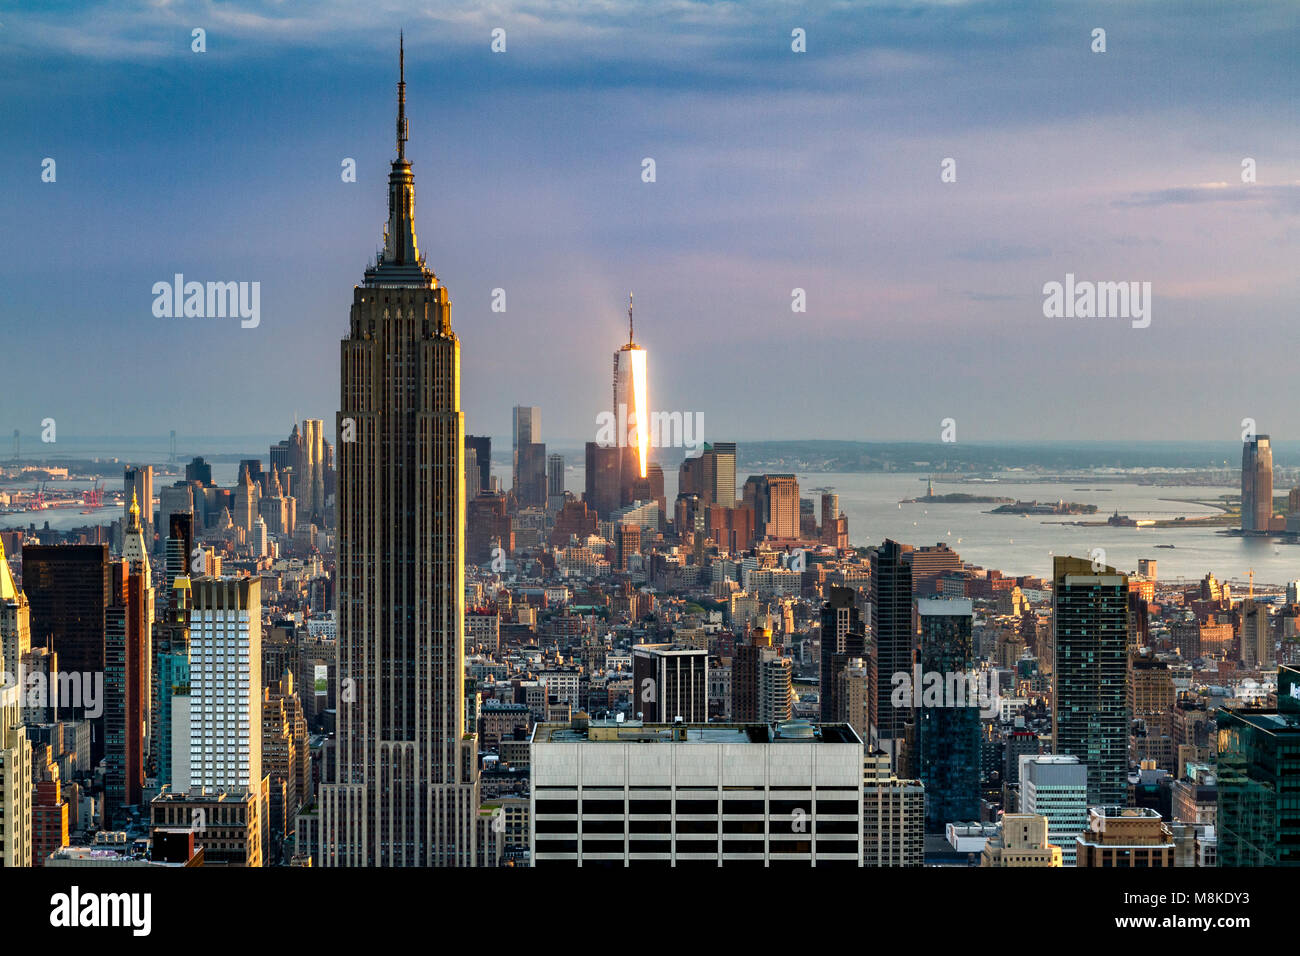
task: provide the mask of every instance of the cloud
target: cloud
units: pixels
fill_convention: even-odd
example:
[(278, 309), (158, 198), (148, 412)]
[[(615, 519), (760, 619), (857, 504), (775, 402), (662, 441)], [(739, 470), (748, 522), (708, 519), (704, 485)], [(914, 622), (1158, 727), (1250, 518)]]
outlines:
[(1272, 211), (1300, 215), (1300, 182), (1275, 185), (1255, 184), (1234, 185), (1222, 182), (1213, 182), (1129, 194), (1126, 198), (1113, 201), (1111, 205), (1120, 208), (1130, 208), (1216, 204), (1255, 204), (1266, 206)]

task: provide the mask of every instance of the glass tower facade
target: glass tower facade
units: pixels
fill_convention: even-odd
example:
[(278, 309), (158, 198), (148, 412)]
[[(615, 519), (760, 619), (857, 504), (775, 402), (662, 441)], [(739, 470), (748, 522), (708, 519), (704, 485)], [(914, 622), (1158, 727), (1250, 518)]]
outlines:
[(1300, 670), (1284, 666), (1279, 669), (1277, 710), (1221, 709), (1216, 716), (1218, 744), (1217, 776), (1218, 788), (1218, 866), (1300, 866)]

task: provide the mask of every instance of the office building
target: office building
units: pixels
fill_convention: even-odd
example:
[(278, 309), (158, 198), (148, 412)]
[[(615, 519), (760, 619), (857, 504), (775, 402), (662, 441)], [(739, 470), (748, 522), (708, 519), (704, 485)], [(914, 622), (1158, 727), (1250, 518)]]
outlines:
[(644, 644), (633, 646), (633, 708), (646, 723), (674, 722), (679, 720), (689, 723), (705, 723), (708, 719), (708, 652), (704, 649), (668, 644)]
[(547, 455), (545, 443), (525, 442), (519, 444), (516, 450), (516, 475), (514, 491), (518, 507), (544, 507), (547, 503)]
[(1215, 716), (1218, 743), (1216, 779), (1218, 794), (1216, 822), (1218, 839), (1218, 865), (1227, 867), (1246, 866), (1289, 867), (1300, 866), (1300, 844), (1295, 837), (1300, 831), (1300, 803), (1295, 796), (1300, 780), (1300, 669), (1284, 665), (1278, 671), (1277, 709), (1220, 709)]
[[(466, 451), (466, 494), (469, 499), (492, 490), (491, 471), (491, 437), (466, 435), (465, 443)], [(474, 469), (470, 469), (470, 452), (472, 452)]]
[(1088, 769), (1072, 756), (1045, 754), (1021, 756), (1019, 769), (1021, 797), (1019, 810), (1023, 813), (1042, 815), (1048, 819), (1049, 842), (1061, 848), (1064, 867), (1076, 866), (1076, 849), (1075, 838), (1088, 824)]
[(585, 446), (585, 502), (602, 519), (607, 519), (622, 506), (619, 483), (621, 449), (616, 446), (607, 446), (588, 441)]
[(1047, 817), (1037, 814), (1005, 814), (1001, 817), (998, 835), (989, 840), (984, 849), (980, 866), (999, 868), (1038, 867), (1061, 867), (1063, 858), (1061, 848), (1050, 843), (1048, 834), (1049, 824)]
[(613, 354), (613, 384), (611, 409), (617, 429), (616, 440), (618, 469), (619, 505), (628, 505), (638, 500), (636, 489), (640, 481), (648, 477), (649, 453), (651, 442), (651, 424), (648, 400), (647, 352), (635, 343), (634, 333), (632, 299), (629, 294), (628, 322), (629, 330), (628, 341)]
[(1107, 806), (1089, 808), (1087, 828), (1075, 837), (1077, 866), (1083, 868), (1165, 868), (1174, 866), (1174, 841), (1172, 831), (1157, 811), (1148, 808)]
[(862, 743), (847, 725), (812, 725), (802, 720), (780, 724), (685, 724), (579, 720), (566, 724), (544, 723), (535, 727), (531, 739), (531, 862), (533, 866), (627, 867), (645, 863), (675, 866), (860, 866), (862, 839)]
[[(64, 672), (102, 673), (104, 669), (105, 614), (112, 599), (107, 545), (44, 545), (23, 543), (23, 589), (29, 601), (32, 646), (45, 647), (58, 655), (59, 666)], [(102, 740), (96, 746), (102, 756)]]
[(932, 833), (943, 833), (947, 824), (980, 819), (981, 700), (970, 698), (976, 655), (972, 640), (973, 602), (969, 599), (921, 599), (917, 602), (920, 631), (919, 664), (922, 675), (937, 676), (943, 683), (943, 697), (934, 705), (926, 695), (917, 711), (916, 723), (920, 755), (918, 765), (926, 793), (926, 830)]
[(756, 537), (784, 541), (795, 541), (800, 539), (800, 503), (797, 479), (791, 474), (749, 476), (745, 484), (743, 494), (745, 504), (753, 510), (755, 518)]
[(1244, 443), (1242, 459), (1241, 490), (1241, 529), (1247, 532), (1268, 532), (1272, 528), (1273, 508), (1273, 468), (1271, 444), (1268, 435), (1259, 435)]
[(143, 535), (148, 551), (152, 551), (152, 545), (154, 534), (154, 523), (153, 502), (154, 498), (153, 479), (153, 467), (148, 465), (125, 468), (123, 485), (124, 505), (122, 520), (124, 528), (132, 519), (130, 513), (133, 502), (138, 503)]
[[(460, 407), (460, 343), (452, 328), (449, 294), (420, 254), (414, 223), (415, 191), (411, 163), (406, 157), (405, 70), (398, 84), (397, 153), (389, 178), (389, 219), (383, 250), (354, 293), (348, 337), (343, 340), (339, 421), (356, 422), (356, 440), (339, 444), (337, 489), (338, 619), (338, 682), (351, 695), (340, 700), (334, 781), (320, 789), (320, 866), (469, 866), (474, 864), (478, 785), (476, 736), (465, 732), (464, 685), (465, 578), (464, 417)], [(420, 388), (407, 390), (393, 383), (416, 380)], [(516, 429), (516, 443), (537, 439)]]

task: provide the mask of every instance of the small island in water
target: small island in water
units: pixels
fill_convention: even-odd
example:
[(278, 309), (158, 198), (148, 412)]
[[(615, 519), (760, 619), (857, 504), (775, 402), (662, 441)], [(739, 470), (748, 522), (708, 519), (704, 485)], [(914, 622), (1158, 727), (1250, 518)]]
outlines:
[(1073, 515), (1094, 514), (1097, 510), (1097, 505), (1062, 501), (1041, 503), (1036, 501), (1018, 501), (1001, 505), (988, 513), (995, 514), (1040, 515)]

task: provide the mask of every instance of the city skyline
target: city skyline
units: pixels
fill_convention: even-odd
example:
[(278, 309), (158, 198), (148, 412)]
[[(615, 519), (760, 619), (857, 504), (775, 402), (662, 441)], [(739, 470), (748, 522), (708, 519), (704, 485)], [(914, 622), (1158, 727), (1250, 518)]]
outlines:
[[(274, 0), (69, 0), (62, 19), (27, 11), (0, 22), (0, 62), (12, 51), (17, 142), (0, 173), (40, 154), (40, 189), (7, 193), (19, 228), (0, 236), (0, 274), (22, 275), (2, 309), (50, 316), (12, 329), (0, 423), (14, 450), (0, 457), (0, 869), (26, 922), (189, 939), (196, 923), (179, 868), (291, 868), (287, 892), (229, 896), (213, 937), (251, 934), (250, 914), (288, 926), (324, 899), (329, 932), (411, 922), (465, 896), (457, 915), (495, 919), (501, 887), (591, 882), (628, 869), (699, 870), (781, 871), (754, 886), (816, 890), (826, 867), (865, 870), (896, 920), (930, 908), (938, 869), (964, 869), (976, 923), (1019, 889), (1003, 869), (1111, 869), (1084, 882), (1027, 874), (1041, 898), (1077, 903), (1070, 928), (1248, 928), (1277, 914), (1274, 866), (1300, 866), (1300, 466), (1281, 348), (1300, 288), (1300, 134), (1288, 126), (1300, 14), (1265, 0), (1247, 18), (1195, 0), (1175, 19), (1115, 0), (1080, 7), (1019, 0), (910, 0), (807, 11), (776, 0), (612, 0), (595, 7), (522, 0), (360, 10), (333, 0), (302, 14)], [(1027, 906), (1012, 930), (1061, 923), (1055, 907)], [(413, 880), (389, 868), (457, 869)], [(1208, 869), (1253, 868), (1226, 884)]]
[[(968, 441), (1230, 437), (1247, 416), (1288, 437), (1285, 371), (1260, 364), (1258, 376), (1218, 376), (1225, 363), (1259, 362), (1259, 344), (1284, 335), (1298, 293), (1292, 261), (1300, 194), (1294, 125), (1285, 122), (1297, 78), (1279, 68), (1298, 28), (1284, 5), (1264, 3), (1224, 32), (1211, 12), (1153, 25), (1153, 13), (1111, 4), (1025, 16), (1016, 4), (913, 5), (796, 15), (777, 7), (691, 7), (655, 26), (614, 4), (594, 23), (568, 12), (543, 18), (527, 3), (488, 14), (457, 6), (362, 26), (340, 6), (308, 21), (257, 3), (215, 11), (134, 7), (122, 17), (89, 3), (75, 32), (31, 13), (9, 17), (0, 42), (17, 73), (2, 95), (14, 147), (0, 160), (6, 180), (33, 184), (8, 195), (7, 212), (30, 227), (0, 237), (0, 259), (39, 281), (26, 246), (53, 243), (77, 259), (82, 276), (53, 314), (35, 296), (42, 282), (13, 281), (12, 321), (30, 314), (29, 346), (66, 370), (61, 389), (50, 394), (35, 363), (16, 369), (0, 425), (33, 436), (50, 416), (65, 435), (216, 433), (213, 395), (229, 424), (330, 408), (337, 323), (329, 316), (350, 262), (368, 256), (384, 159), (367, 135), (385, 82), (375, 57), (407, 18), (412, 75), (435, 92), (413, 120), (438, 132), (416, 154), (458, 237), (432, 250), (456, 283), (466, 342), (465, 403), (469, 431), (500, 436), (513, 404), (547, 402), (548, 434), (576, 441), (594, 433), (605, 385), (589, 372), (618, 333), (626, 289), (637, 290), (640, 338), (655, 357), (651, 403), (702, 412), (714, 438), (933, 439), (950, 416)], [(1045, 319), (1042, 287), (1075, 274), (1085, 280), (1153, 282), (1152, 325), (1137, 330), (1121, 319)], [(178, 273), (200, 280), (261, 282), (261, 321), (155, 318), (148, 289)], [(154, 370), (150, 384), (172, 395), (166, 422), (143, 395), (98, 402), (93, 363), (121, 348), (122, 335), (196, 361)], [(793, 343), (843, 362), (832, 403), (815, 381), (793, 381), (758, 415), (740, 404), (756, 368), (787, 377)], [(245, 395), (228, 375), (223, 355), (277, 387)], [(929, 388), (863, 420), (852, 408), (879, 408), (879, 395), (908, 395), (918, 367)], [(1207, 61), (1217, 83), (1170, 85)], [(1110, 31), (1105, 54), (1089, 51), (1089, 32), (1099, 23)], [(190, 30), (206, 20), (207, 52), (191, 53)], [(1258, 182), (1236, 185), (1245, 156), (1258, 162)], [(701, 376), (699, 356), (713, 349), (730, 357)], [(43, 157), (57, 160), (57, 181), (41, 183)], [(941, 182), (942, 159), (956, 159), (957, 182)], [(792, 289), (805, 290), (808, 312), (791, 313)], [(807, 31), (807, 53), (791, 51), (793, 28)], [(642, 159), (656, 159), (656, 182), (642, 183)], [(878, 228), (907, 209), (907, 231)], [(356, 183), (342, 182), (340, 163), (356, 160)], [(496, 27), (506, 30), (505, 52), (490, 51)], [(195, 150), (206, 129), (223, 150)], [(506, 312), (492, 312), (495, 289), (505, 290)], [(1214, 376), (1214, 397), (1193, 383)], [(279, 95), (250, 109), (267, 87)]]

